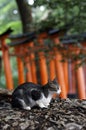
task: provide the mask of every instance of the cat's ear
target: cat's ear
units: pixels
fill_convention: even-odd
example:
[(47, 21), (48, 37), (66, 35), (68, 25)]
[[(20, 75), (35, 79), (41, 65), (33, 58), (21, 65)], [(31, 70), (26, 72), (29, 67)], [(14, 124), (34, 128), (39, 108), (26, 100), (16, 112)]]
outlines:
[(57, 82), (58, 82), (56, 77), (52, 80), (48, 79), (48, 83)]
[(58, 81), (56, 77), (53, 79), (54, 80), (48, 79), (48, 83), (54, 82), (52, 81), (58, 82)]
[(48, 82), (49, 83), (53, 82), (51, 81), (49, 77)]
[(53, 80), (53, 81), (57, 81), (57, 80), (56, 76)]

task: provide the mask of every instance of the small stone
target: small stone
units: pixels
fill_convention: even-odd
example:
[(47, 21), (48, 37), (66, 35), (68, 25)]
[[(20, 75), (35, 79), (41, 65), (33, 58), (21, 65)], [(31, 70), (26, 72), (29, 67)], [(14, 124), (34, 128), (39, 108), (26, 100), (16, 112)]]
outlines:
[(56, 130), (52, 127), (48, 127), (50, 128), (47, 128), (47, 130)]
[(11, 125), (6, 124), (3, 126), (3, 130), (7, 130), (7, 128)]
[(34, 116), (29, 116), (29, 117), (31, 120), (34, 119)]
[(25, 130), (29, 125), (28, 121), (27, 121), (23, 123), (20, 123), (21, 130)]
[(81, 130), (82, 126), (75, 123), (70, 123), (66, 124), (65, 128), (67, 129), (65, 130)]
[(12, 126), (14, 127), (18, 125), (18, 122), (13, 122)]
[(6, 123), (7, 122), (12, 118), (9, 116), (7, 116), (5, 119)]
[(45, 119), (46, 119), (50, 116), (47, 115), (45, 115)]

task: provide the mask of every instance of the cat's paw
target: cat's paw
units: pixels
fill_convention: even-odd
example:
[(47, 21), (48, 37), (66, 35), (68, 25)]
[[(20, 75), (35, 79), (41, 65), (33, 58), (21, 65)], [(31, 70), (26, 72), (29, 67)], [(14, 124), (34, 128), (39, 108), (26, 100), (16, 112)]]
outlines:
[(45, 103), (40, 101), (36, 101), (36, 104), (41, 108), (48, 108), (49, 103)]
[(41, 108), (47, 108), (47, 106), (46, 106), (42, 103), (38, 103), (38, 106)]
[(42, 106), (44, 107), (39, 107), (43, 109), (44, 108), (48, 108), (48, 106)]
[(28, 106), (23, 109), (27, 110), (31, 110), (31, 107)]
[(44, 105), (44, 104), (39, 107), (43, 108), (48, 108), (48, 105)]
[(48, 107), (50, 104), (48, 103), (43, 104)]

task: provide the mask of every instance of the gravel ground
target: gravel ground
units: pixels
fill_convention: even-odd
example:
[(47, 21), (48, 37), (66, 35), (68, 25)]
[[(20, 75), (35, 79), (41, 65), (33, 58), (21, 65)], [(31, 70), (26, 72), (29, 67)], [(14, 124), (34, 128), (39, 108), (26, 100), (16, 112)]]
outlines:
[(10, 104), (11, 99), (10, 96), (0, 95), (0, 130), (86, 130), (86, 100), (72, 99), (58, 99), (52, 100), (50, 105), (48, 109), (33, 108), (32, 110), (26, 111), (27, 110), (13, 109), (11, 106), (11, 102)]

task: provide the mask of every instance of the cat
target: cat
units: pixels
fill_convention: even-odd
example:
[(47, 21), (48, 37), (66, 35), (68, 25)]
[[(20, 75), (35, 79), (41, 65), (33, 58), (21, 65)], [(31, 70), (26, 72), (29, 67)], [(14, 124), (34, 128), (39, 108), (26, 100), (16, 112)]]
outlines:
[(48, 83), (43, 86), (42, 86), (39, 84), (35, 84), (31, 82), (26, 82), (20, 85), (13, 91), (12, 96), (12, 106), (15, 107), (27, 110), (29, 110), (35, 106), (39, 106), (41, 108), (48, 108), (49, 105), (51, 101), (53, 94), (56, 93), (59, 95), (61, 92), (60, 86), (59, 85), (56, 79), (52, 80), (54, 81), (50, 81), (49, 79)]

